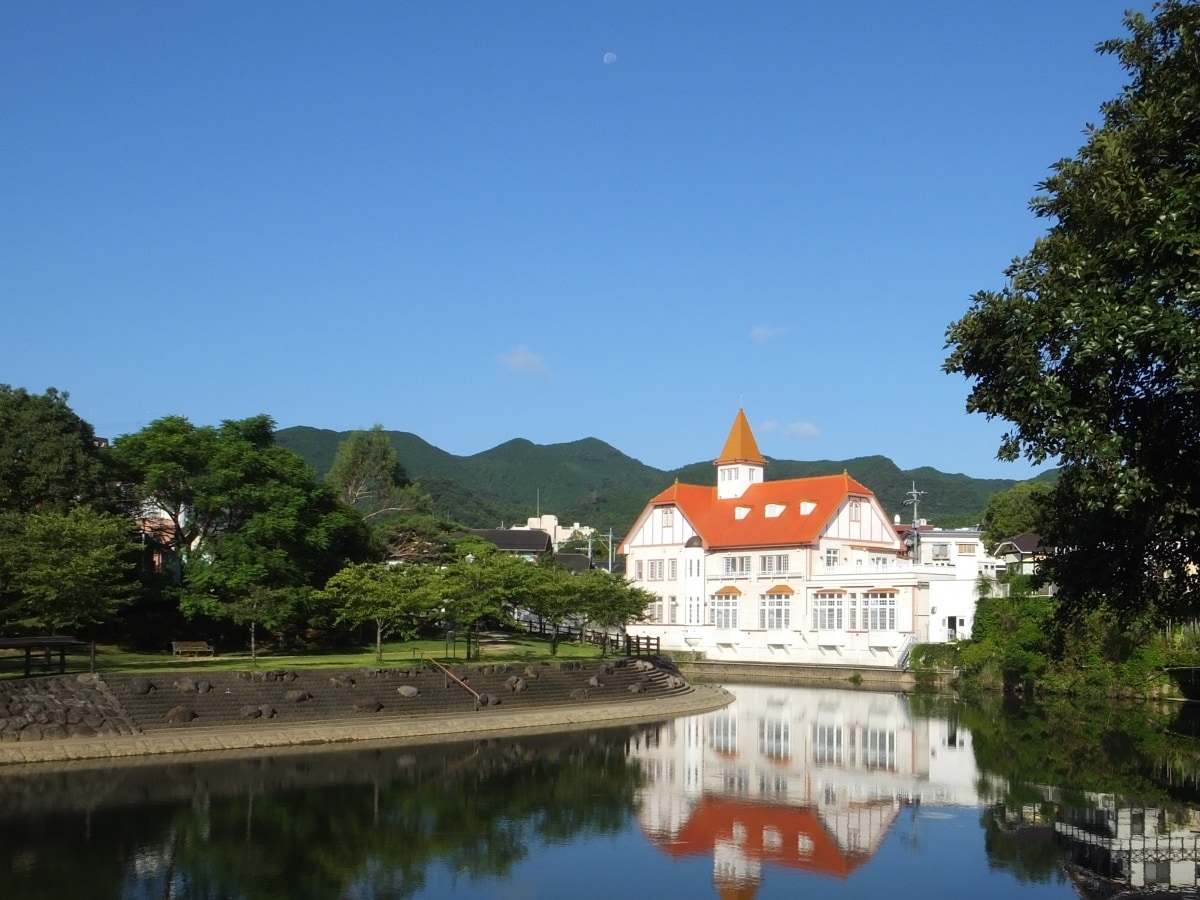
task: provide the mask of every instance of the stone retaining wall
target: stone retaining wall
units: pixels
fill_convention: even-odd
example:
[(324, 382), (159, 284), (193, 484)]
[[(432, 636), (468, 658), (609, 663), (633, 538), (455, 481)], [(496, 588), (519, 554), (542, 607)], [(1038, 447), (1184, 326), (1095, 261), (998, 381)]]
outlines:
[(348, 720), (373, 721), (430, 716), (566, 706), (581, 708), (597, 703), (621, 703), (666, 696), (687, 689), (687, 683), (669, 663), (630, 658), (607, 661), (566, 661), (454, 666), (453, 671), (469, 690), (428, 664), (385, 669), (280, 669), (241, 671), (182, 670), (147, 674), (71, 675), (0, 681), (0, 742), (49, 741), (148, 734), (165, 731), (223, 728), (250, 731), (269, 726), (300, 725)]
[[(679, 661), (679, 669), (689, 681), (716, 683), (774, 683), (803, 686), (837, 687), (892, 692), (913, 692), (920, 686), (916, 675), (908, 670), (845, 666), (812, 666), (785, 664), (700, 661)], [(938, 690), (950, 690), (951, 686), (949, 674), (940, 674), (934, 678), (931, 687)]]

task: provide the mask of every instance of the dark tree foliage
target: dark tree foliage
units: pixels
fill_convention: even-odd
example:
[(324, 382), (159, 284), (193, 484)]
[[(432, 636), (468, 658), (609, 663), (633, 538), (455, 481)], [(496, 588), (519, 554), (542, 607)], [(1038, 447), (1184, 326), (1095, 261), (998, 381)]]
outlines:
[(82, 503), (108, 509), (113, 507), (114, 493), (110, 487), (104, 462), (91, 425), (80, 418), (68, 405), (68, 394), (49, 387), (44, 394), (31, 394), (26, 389), (0, 384), (0, 512), (26, 512), (51, 509), (62, 511)]
[(1086, 128), (1086, 142), (1074, 157), (1058, 161), (1031, 205), (1035, 214), (1053, 223), (1028, 254), (1011, 263), (1004, 289), (977, 293), (967, 314), (948, 329), (946, 371), (961, 373), (973, 382), (967, 409), (1011, 422), (998, 456), (1062, 463), (1062, 475), (1050, 498), (1043, 536), (1054, 551), (1042, 573), (1059, 586), (1065, 611), (1110, 604), (1125, 621), (1150, 622), (1198, 607), (1200, 584), (1200, 324), (1200, 8), (1195, 3), (1167, 0), (1155, 5), (1153, 17), (1131, 12), (1124, 20), (1129, 36), (1102, 43), (1098, 51), (1116, 56), (1130, 77), (1123, 93), (1103, 106), (1103, 125)]
[(182, 417), (168, 417), (118, 441), (114, 450), (131, 480), (127, 488), (144, 510), (159, 510), (168, 523), (161, 541), (178, 557), (182, 579), (181, 604), (184, 611), (247, 625), (253, 644), (256, 624), (275, 629), (314, 618), (310, 588), (319, 587), (348, 561), (362, 561), (376, 555), (367, 529), (359, 514), (339, 501), (332, 488), (317, 481), (314, 473), (297, 454), (275, 444), (273, 420), (264, 415), (226, 421), (218, 427), (196, 427)]

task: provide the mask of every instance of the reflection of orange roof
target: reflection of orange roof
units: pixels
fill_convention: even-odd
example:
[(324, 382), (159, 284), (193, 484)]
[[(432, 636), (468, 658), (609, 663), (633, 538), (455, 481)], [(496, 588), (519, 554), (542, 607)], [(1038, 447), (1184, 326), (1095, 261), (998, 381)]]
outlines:
[(719, 458), (713, 462), (717, 465), (725, 465), (739, 463), (752, 463), (758, 465), (765, 465), (766, 461), (760, 452), (743, 410), (739, 409), (729, 435)]
[[(775, 546), (814, 544), (849, 496), (872, 497), (872, 492), (847, 474), (762, 482), (750, 485), (740, 498), (718, 500), (716, 487), (676, 483), (653, 498), (647, 506), (674, 505), (679, 509), (709, 548)], [(766, 516), (767, 505), (782, 505), (783, 511), (774, 516)], [(736, 514), (737, 507), (749, 508), (749, 512), (740, 519)]]
[(715, 875), (714, 881), (718, 889), (721, 900), (753, 900), (757, 893), (757, 881), (741, 881)]
[[(753, 803), (705, 794), (682, 829), (672, 838), (662, 843), (664, 851), (675, 857), (711, 854), (719, 843), (733, 843), (735, 823), (744, 829), (744, 839), (737, 845), (746, 858), (843, 879), (867, 860), (867, 855), (846, 853), (822, 825), (815, 808)], [(801, 845), (809, 849), (802, 853)]]

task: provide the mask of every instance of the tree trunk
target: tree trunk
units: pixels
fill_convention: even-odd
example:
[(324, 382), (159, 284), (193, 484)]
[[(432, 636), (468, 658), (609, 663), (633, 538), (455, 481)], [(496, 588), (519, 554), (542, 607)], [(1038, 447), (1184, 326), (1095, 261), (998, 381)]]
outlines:
[(252, 620), (249, 627), (250, 635), (250, 644), (252, 663), (256, 664), (257, 660), (256, 653), (256, 622)]
[(383, 658), (382, 647), (382, 642), (383, 622), (380, 620), (376, 620), (376, 658), (378, 662), (382, 663)]

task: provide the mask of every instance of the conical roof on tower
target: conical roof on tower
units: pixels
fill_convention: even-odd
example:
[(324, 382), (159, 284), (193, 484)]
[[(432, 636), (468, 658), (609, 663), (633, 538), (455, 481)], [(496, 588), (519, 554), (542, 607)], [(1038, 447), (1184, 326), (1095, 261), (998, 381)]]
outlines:
[(740, 463), (747, 463), (765, 466), (766, 462), (759, 449), (743, 410), (739, 408), (730, 432), (720, 456), (714, 461), (714, 465), (724, 465)]

